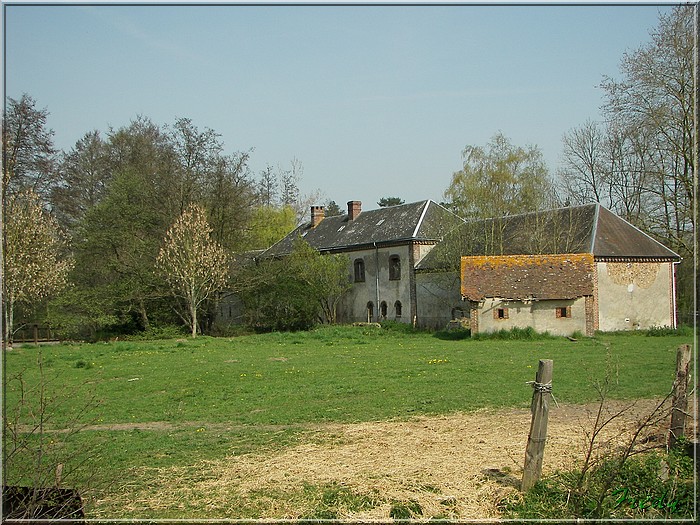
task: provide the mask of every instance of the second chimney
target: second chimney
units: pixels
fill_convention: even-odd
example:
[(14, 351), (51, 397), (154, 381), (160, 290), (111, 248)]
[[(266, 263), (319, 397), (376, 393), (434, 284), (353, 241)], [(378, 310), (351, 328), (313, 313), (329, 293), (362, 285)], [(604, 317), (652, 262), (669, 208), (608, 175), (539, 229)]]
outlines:
[(347, 203), (348, 211), (348, 220), (352, 221), (360, 215), (361, 211), (361, 205), (362, 205), (361, 201), (350, 201)]
[(314, 228), (323, 220), (325, 216), (324, 207), (322, 206), (311, 206), (311, 227)]

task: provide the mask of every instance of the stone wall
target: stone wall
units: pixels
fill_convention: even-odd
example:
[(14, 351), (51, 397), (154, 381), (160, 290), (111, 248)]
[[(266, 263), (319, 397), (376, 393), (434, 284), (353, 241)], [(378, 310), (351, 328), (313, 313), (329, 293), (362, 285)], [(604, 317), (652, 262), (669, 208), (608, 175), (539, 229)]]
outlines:
[(673, 264), (669, 262), (597, 262), (598, 295), (598, 321), (600, 330), (607, 331), (646, 329), (653, 327), (674, 326), (673, 275)]
[(569, 336), (576, 331), (587, 334), (586, 298), (567, 300), (517, 301), (500, 298), (486, 298), (480, 307), (472, 311), (471, 315), (478, 315), (478, 332), (493, 332), (501, 330), (509, 330), (513, 328), (524, 328), (531, 327), (539, 332), (548, 332), (553, 335)]

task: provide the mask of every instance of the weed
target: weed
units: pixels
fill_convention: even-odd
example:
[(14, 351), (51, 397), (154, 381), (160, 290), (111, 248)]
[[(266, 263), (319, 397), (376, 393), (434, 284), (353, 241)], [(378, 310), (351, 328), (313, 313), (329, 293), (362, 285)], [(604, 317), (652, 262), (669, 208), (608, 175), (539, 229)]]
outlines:
[(501, 340), (524, 341), (529, 341), (555, 339), (556, 337), (551, 335), (549, 332), (537, 332), (534, 328), (530, 327), (523, 328), (515, 327), (508, 330), (500, 330), (496, 332), (486, 333), (481, 332), (474, 335), (473, 339), (480, 340)]
[(390, 512), (390, 517), (393, 519), (414, 519), (422, 516), (423, 510), (420, 504), (416, 500), (400, 501), (393, 500)]

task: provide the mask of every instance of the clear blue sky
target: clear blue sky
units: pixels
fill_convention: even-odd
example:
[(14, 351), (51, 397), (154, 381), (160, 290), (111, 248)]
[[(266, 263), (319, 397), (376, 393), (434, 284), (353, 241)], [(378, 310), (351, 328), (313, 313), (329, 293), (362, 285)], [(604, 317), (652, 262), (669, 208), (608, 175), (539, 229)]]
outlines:
[(190, 117), (199, 128), (209, 127), (221, 134), (228, 152), (254, 149), (250, 164), (256, 175), (267, 165), (288, 165), (294, 156), (303, 163), (302, 194), (318, 190), (344, 207), (347, 200), (360, 200), (370, 210), (382, 196), (399, 196), (408, 202), (430, 198), (440, 201), (453, 173), (461, 168), (461, 153), (466, 144), (483, 145), (500, 130), (517, 145), (535, 144), (543, 151), (551, 172), (557, 169), (563, 133), (599, 116), (604, 93), (597, 87), (604, 75), (619, 77), (618, 65), (623, 54), (647, 42), (661, 12), (669, 12), (671, 5), (502, 6), (221, 6), (59, 5), (4, 5), (5, 95), (18, 99), (25, 91), (50, 113), (48, 124), (55, 132), (56, 147), (68, 151), (87, 131), (120, 128), (141, 114), (160, 124), (172, 124), (177, 117)]

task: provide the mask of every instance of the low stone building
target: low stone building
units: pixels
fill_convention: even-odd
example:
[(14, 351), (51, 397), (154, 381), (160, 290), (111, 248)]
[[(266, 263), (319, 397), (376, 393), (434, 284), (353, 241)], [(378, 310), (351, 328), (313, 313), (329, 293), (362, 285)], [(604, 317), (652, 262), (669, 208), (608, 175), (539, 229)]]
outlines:
[[(537, 330), (566, 335), (578, 331), (591, 336), (595, 330), (610, 331), (667, 326), (676, 327), (674, 265), (680, 261), (679, 256), (638, 229), (600, 205), (592, 204), (496, 219), (469, 222), (450, 233), (417, 267), (418, 296), (427, 295), (432, 311), (442, 302), (444, 323), (454, 316), (454, 308), (447, 310), (457, 299), (452, 283), (461, 282), (459, 296), (465, 302), (459, 313), (468, 319), (472, 332), (531, 326)], [(462, 267), (457, 267), (457, 257)]]

